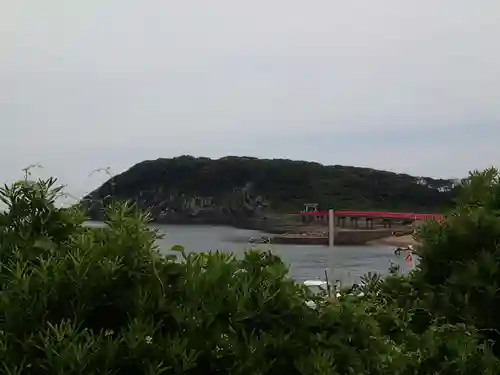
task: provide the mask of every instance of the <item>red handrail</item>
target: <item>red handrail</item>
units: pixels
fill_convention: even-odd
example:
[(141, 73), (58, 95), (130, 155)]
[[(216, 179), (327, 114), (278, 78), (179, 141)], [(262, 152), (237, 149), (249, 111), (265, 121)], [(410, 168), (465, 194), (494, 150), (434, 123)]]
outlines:
[[(335, 216), (353, 217), (372, 218), (390, 219), (415, 220), (435, 220), (440, 221), (444, 219), (443, 215), (424, 213), (426, 214), (418, 213), (404, 213), (388, 212), (366, 211), (350, 211), (341, 210), (337, 211), (333, 211)], [(328, 216), (328, 211), (313, 211), (311, 212), (300, 212), (299, 215), (304, 216)]]

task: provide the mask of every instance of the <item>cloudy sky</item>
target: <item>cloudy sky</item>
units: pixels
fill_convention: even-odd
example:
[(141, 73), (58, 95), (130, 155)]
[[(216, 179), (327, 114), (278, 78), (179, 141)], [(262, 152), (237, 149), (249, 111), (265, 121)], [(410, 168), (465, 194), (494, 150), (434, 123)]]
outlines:
[(462, 177), (471, 169), (500, 165), (500, 2), (496, 0), (376, 0), (313, 0), (211, 0), (174, 1), (170, 0), (92, 0), (80, 1), (54, 0), (0, 0), (0, 177), (7, 182), (22, 175), (21, 168), (39, 162), (45, 168), (37, 174), (56, 174), (75, 196), (91, 190), (107, 177), (103, 173), (88, 177), (94, 169), (108, 167), (116, 174), (142, 160), (188, 154), (200, 156), (244, 155), (312, 160), (327, 164), (357, 165), (427, 176)]

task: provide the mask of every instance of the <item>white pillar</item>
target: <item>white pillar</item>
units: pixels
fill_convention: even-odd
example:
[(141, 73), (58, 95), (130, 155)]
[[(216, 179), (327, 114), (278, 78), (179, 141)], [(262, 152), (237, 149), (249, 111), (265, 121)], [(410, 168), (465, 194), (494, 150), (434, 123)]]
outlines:
[(328, 216), (329, 234), (329, 247), (332, 248), (334, 247), (335, 226), (334, 217), (334, 210), (332, 209), (331, 208), (328, 212)]
[[(333, 259), (333, 255), (334, 241), (335, 233), (334, 210), (330, 209), (328, 212), (329, 242), (329, 249), (331, 250), (328, 255), (329, 265), (330, 282), (335, 282), (335, 278), (333, 264), (334, 264)], [(335, 294), (338, 291), (334, 290)], [(335, 289), (336, 287), (332, 288)]]

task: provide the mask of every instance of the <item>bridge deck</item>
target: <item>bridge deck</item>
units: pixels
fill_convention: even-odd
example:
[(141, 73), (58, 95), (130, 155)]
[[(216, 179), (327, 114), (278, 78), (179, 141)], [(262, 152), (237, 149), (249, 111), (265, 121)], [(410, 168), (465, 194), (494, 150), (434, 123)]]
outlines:
[[(348, 211), (340, 210), (338, 211), (334, 211), (334, 215), (342, 217), (363, 218), (372, 218), (389, 219), (412, 220), (437, 220), (439, 221), (443, 219), (442, 215), (435, 214), (409, 213), (383, 212), (373, 211)], [(304, 216), (327, 216), (329, 211), (317, 211), (315, 212), (300, 212), (299, 215)]]

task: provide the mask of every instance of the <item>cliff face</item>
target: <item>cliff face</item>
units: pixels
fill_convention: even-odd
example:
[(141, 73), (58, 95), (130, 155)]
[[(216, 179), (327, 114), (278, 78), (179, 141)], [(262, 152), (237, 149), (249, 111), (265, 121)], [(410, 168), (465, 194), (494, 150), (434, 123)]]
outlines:
[(433, 179), (362, 168), (339, 166), (324, 166), (316, 163), (285, 160), (271, 160), (241, 157), (228, 157), (215, 160), (184, 156), (176, 158), (141, 162), (123, 173), (112, 178), (86, 197), (82, 202), (90, 211), (92, 218), (98, 219), (108, 198), (134, 201), (140, 209), (150, 211), (154, 220), (165, 223), (189, 223), (222, 224), (250, 227), (260, 227), (266, 223), (274, 222), (283, 224), (283, 215), (278, 219), (270, 213), (291, 213), (300, 211), (305, 203), (318, 203), (321, 210), (331, 207), (338, 209), (361, 209), (406, 210), (430, 212), (438, 212), (451, 204), (455, 186), (453, 181)]
[[(199, 224), (232, 225), (247, 228), (261, 228), (268, 217), (267, 209), (268, 203), (264, 198), (258, 195), (252, 195), (250, 183), (240, 188), (235, 187), (232, 192), (216, 196), (203, 196), (180, 192), (176, 189), (154, 188), (146, 190), (140, 190), (135, 196), (129, 195), (113, 195), (117, 198), (131, 201), (141, 210), (149, 211), (154, 221), (167, 224)], [(97, 219), (102, 215), (102, 209), (105, 204), (106, 199), (101, 199), (98, 190), (86, 197), (88, 208), (92, 218)], [(110, 195), (107, 199), (114, 196)]]

